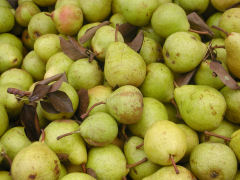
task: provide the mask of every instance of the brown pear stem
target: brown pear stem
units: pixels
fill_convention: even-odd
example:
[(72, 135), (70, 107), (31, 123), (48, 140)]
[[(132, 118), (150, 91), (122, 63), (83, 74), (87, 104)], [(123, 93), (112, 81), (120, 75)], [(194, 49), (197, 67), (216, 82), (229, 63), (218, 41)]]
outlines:
[(225, 34), (227, 35), (225, 36), (229, 36), (229, 33), (223, 29), (217, 26), (214, 25), (212, 26), (211, 27), (224, 33)]
[(116, 24), (115, 37), (115, 42), (118, 42), (118, 34), (119, 28), (119, 24)]
[(86, 166), (86, 163), (82, 163), (81, 166), (84, 174), (85, 173), (87, 172)]
[(52, 19), (53, 15), (53, 14), (48, 12), (45, 12), (45, 15), (51, 17)]
[(231, 138), (226, 137), (221, 135), (216, 134), (212, 132), (206, 131), (204, 131), (204, 134), (208, 136), (212, 136), (223, 139), (226, 141), (231, 141)]
[(121, 179), (123, 180), (127, 180), (127, 177), (125, 176)]
[(192, 32), (202, 35), (208, 35), (210, 33), (206, 31), (200, 31), (192, 29), (187, 30), (190, 32)]
[(88, 111), (80, 116), (82, 118), (80, 119), (85, 119), (93, 109), (97, 106), (103, 104), (107, 104), (104, 102), (99, 102), (90, 107)]
[(125, 131), (126, 129), (126, 125), (124, 124), (123, 123), (121, 131), (123, 136), (125, 139), (126, 140), (128, 140), (128, 137)]
[(25, 91), (20, 90), (15, 88), (8, 88), (7, 91), (9, 94), (12, 94), (16, 96), (17, 94), (20, 98), (21, 97), (27, 96), (27, 97), (31, 95), (31, 92)]
[(170, 155), (170, 159), (175, 170), (176, 174), (179, 174), (179, 171), (174, 160), (174, 156), (172, 155)]
[(8, 156), (6, 152), (2, 151), (1, 154), (1, 156), (5, 158), (8, 162), (11, 168), (12, 164), (12, 161), (10, 157)]
[(136, 149), (139, 149), (144, 146), (144, 143), (139, 144), (137, 147), (136, 145)]
[(45, 140), (46, 135), (44, 129), (41, 129), (41, 132), (42, 136), (40, 142), (44, 142)]
[(218, 48), (222, 48), (225, 49), (225, 46), (224, 45), (220, 46), (217, 45), (212, 47), (214, 49)]
[(128, 164), (126, 165), (127, 169), (129, 169), (137, 166), (149, 160), (148, 159), (146, 156), (145, 158), (144, 158), (141, 160), (133, 164)]
[(64, 137), (69, 136), (71, 135), (80, 133), (80, 131), (78, 130), (76, 131), (70, 132), (59, 136), (58, 135), (57, 140), (59, 140)]
[(173, 82), (175, 87), (178, 88), (179, 86), (175, 80), (174, 82)]

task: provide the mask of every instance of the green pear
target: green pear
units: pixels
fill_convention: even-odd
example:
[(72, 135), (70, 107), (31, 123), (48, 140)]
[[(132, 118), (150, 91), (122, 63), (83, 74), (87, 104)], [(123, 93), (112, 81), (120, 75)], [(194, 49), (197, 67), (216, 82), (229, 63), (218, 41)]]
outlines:
[(146, 65), (142, 57), (136, 52), (132, 49), (126, 44), (122, 42), (112, 42), (114, 43), (110, 44), (107, 50), (106, 55), (105, 61), (104, 72), (105, 77), (109, 84), (113, 87), (127, 85), (132, 85), (137, 87), (141, 85), (145, 78), (146, 72)]
[[(2, 143), (0, 141), (0, 153), (6, 153), (5, 148), (4, 148)], [(1, 154), (0, 159), (0, 164), (1, 164), (4, 158)], [(0, 177), (1, 177), (1, 176), (0, 175)]]
[(198, 34), (194, 32), (186, 32), (194, 36), (197, 40), (201, 41), (201, 36)]
[(0, 33), (3, 33), (8, 32), (13, 28), (15, 23), (15, 19), (13, 14), (9, 8), (5, 7), (0, 7), (0, 20), (1, 18), (0, 25)]
[(203, 143), (198, 145), (193, 149), (193, 150), (190, 157), (190, 164), (192, 172), (196, 175), (199, 180), (211, 180), (216, 179), (229, 180), (233, 180), (236, 174), (237, 170), (237, 160), (235, 155), (233, 151), (226, 145), (219, 143)]
[(89, 175), (88, 174), (75, 172), (76, 173), (70, 173), (64, 176), (61, 180), (95, 180), (95, 178)]
[(24, 2), (31, 1), (32, 3), (32, 0), (18, 0), (18, 5), (20, 5), (24, 3)]
[(142, 115), (140, 119), (137, 123), (129, 125), (128, 127), (132, 134), (144, 138), (146, 132), (151, 125), (157, 121), (164, 120), (168, 120), (168, 116), (167, 111), (164, 105), (159, 101), (153, 98), (148, 97), (144, 97), (143, 100), (144, 108), (143, 106), (143, 111)]
[[(125, 141), (124, 148), (124, 153), (128, 164), (133, 164), (138, 162), (147, 157), (142, 147), (141, 149), (136, 149), (136, 148), (138, 145), (143, 143), (143, 139), (136, 136), (131, 136), (126, 143)], [(134, 180), (140, 180), (147, 176), (151, 175), (159, 169), (159, 166), (155, 164), (148, 160), (148, 161), (145, 162), (135, 167), (131, 168), (129, 173), (130, 177)]]
[(12, 180), (12, 178), (10, 172), (6, 171), (0, 171), (0, 179), (3, 180)]
[(57, 0), (32, 0), (33, 2), (42, 7), (45, 7), (50, 6), (55, 4)]
[(120, 180), (124, 177), (125, 177), (128, 172), (126, 166), (126, 160), (124, 155), (122, 151), (117, 146), (113, 145), (106, 145), (108, 146), (91, 148), (88, 154), (88, 157), (87, 168), (90, 168), (94, 170), (97, 176), (97, 180), (109, 179)]
[[(102, 61), (104, 61), (106, 54), (107, 50), (109, 46), (112, 42), (115, 42), (115, 35), (116, 29), (108, 25), (109, 26), (104, 26), (98, 29), (95, 34), (91, 41), (91, 45), (94, 52), (97, 53), (97, 58), (101, 60)], [(120, 32), (117, 32), (117, 38), (119, 42), (124, 42), (124, 40)]]
[[(148, 26), (141, 27), (142, 32), (143, 30), (144, 36), (145, 37), (147, 37), (152, 39), (156, 41), (157, 43), (162, 44), (163, 44), (164, 40), (164, 39), (157, 34), (153, 29), (150, 24), (149, 26), (148, 24)], [(162, 54), (161, 51), (160, 53)]]
[(153, 13), (158, 6), (158, 0), (142, 0), (134, 1), (122, 0), (118, 2), (121, 10), (121, 13), (127, 21), (129, 23), (136, 26), (143, 26), (148, 25), (151, 19)]
[(37, 112), (39, 123), (40, 128), (43, 129), (48, 125), (51, 121), (48, 120), (44, 117), (43, 112), (41, 108), (40, 102), (38, 102), (36, 110)]
[(112, 13), (114, 14), (118, 13), (122, 13), (121, 12), (120, 6), (121, 0), (112, 0)]
[(65, 71), (66, 75), (70, 66), (73, 62), (73, 60), (71, 59), (66, 55), (62, 52), (58, 52), (49, 58), (46, 65), (46, 72), (44, 76), (44, 79), (51, 77), (57, 74), (64, 73)]
[(168, 120), (173, 122), (176, 123), (182, 123), (183, 121), (179, 118), (177, 116), (177, 111), (173, 104), (169, 103), (165, 103), (164, 105), (167, 111), (168, 116)]
[(21, 150), (16, 156), (13, 161), (11, 168), (11, 174), (13, 179), (24, 180), (29, 179), (42, 180), (40, 179), (49, 180), (58, 180), (58, 178), (60, 174), (60, 162), (56, 154), (44, 143), (38, 142), (34, 142), (29, 146)]
[(229, 8), (235, 4), (240, 2), (240, 0), (226, 0), (228, 1), (222, 0), (211, 0), (211, 5), (212, 3), (213, 7), (220, 11), (224, 11)]
[(21, 38), (23, 45), (24, 43), (24, 47), (25, 47), (29, 50), (33, 50), (34, 48), (34, 43), (35, 41), (34, 40), (30, 38), (28, 31), (28, 29), (25, 29), (22, 33), (22, 37)]
[(80, 1), (72, 0), (57, 0), (55, 5), (55, 9), (57, 9), (63, 6), (68, 5), (73, 5), (80, 8)]
[(239, 109), (240, 101), (239, 103), (238, 99), (240, 96), (240, 90), (233, 90), (226, 86), (221, 90), (221, 92), (226, 100), (227, 106), (226, 115), (225, 115), (227, 119), (228, 120), (234, 123), (240, 124)]
[(219, 26), (220, 18), (222, 17), (222, 13), (218, 12), (213, 14), (207, 19), (207, 20), (206, 22), (209, 27), (210, 27), (214, 34), (214, 38), (221, 38), (221, 33), (217, 30), (211, 27), (213, 26), (213, 25), (218, 27)]
[(198, 85), (185, 85), (175, 89), (174, 93), (174, 97), (179, 109), (181, 116), (187, 125), (193, 129), (201, 132), (206, 130), (210, 131), (216, 129), (220, 124), (223, 118), (226, 108), (226, 103), (224, 98), (220, 92), (213, 88), (208, 86)]
[(63, 164), (60, 164), (60, 172), (59, 179), (62, 179), (65, 175), (66, 177), (67, 171)]
[(79, 126), (75, 121), (71, 120), (56, 120), (52, 122), (45, 128), (45, 137), (44, 142), (56, 153), (61, 153), (66, 154), (68, 155), (68, 159), (71, 163), (76, 165), (80, 165), (87, 162), (87, 153), (84, 141), (83, 140), (79, 134), (74, 134), (70, 136), (64, 137), (58, 140), (57, 141), (57, 137), (63, 134), (71, 132), (77, 130)]
[(119, 123), (128, 124), (133, 124), (140, 120), (143, 113), (143, 97), (140, 91), (140, 90), (133, 86), (129, 85), (126, 85), (121, 87), (116, 90), (107, 98), (106, 105), (108, 111)]
[(117, 24), (120, 25), (126, 23), (127, 23), (127, 22), (123, 15), (119, 13), (115, 13), (117, 14), (113, 14), (109, 20), (111, 22), (111, 26), (115, 28), (116, 28)]
[(190, 71), (197, 67), (200, 62), (201, 62), (205, 55), (207, 50), (207, 46), (192, 35), (186, 32), (177, 32), (168, 37), (165, 42), (163, 48), (163, 54), (166, 65), (173, 71), (179, 73), (185, 73)]
[(56, 34), (57, 32), (55, 25), (53, 21), (45, 12), (40, 12), (42, 13), (35, 14), (31, 19), (28, 25), (28, 32), (31, 39), (36, 40), (38, 38), (42, 35), (47, 34)]
[(12, 8), (11, 4), (6, 0), (1, 0), (0, 3), (0, 7)]
[(0, 121), (1, 119), (0, 124), (0, 136), (2, 136), (8, 128), (9, 124), (9, 121), (7, 112), (4, 106), (0, 104), (0, 118), (1, 116)]
[(36, 40), (34, 44), (34, 50), (39, 57), (45, 62), (47, 62), (49, 58), (58, 52), (61, 51), (59, 36), (55, 34), (45, 34), (47, 35), (43, 35)]
[(20, 39), (14, 35), (9, 33), (4, 33), (0, 34), (0, 43), (2, 43), (9, 44), (18, 48), (20, 52), (23, 52), (23, 45)]
[(31, 85), (33, 84), (33, 80), (31, 76), (27, 71), (20, 69), (12, 68), (14, 69), (10, 69), (1, 74), (0, 79), (0, 85), (9, 84), (16, 84), (20, 86), (22, 90), (28, 90)]
[(170, 35), (176, 32), (183, 31), (188, 31), (188, 30), (190, 27), (190, 25), (187, 19), (187, 17), (185, 11), (179, 6), (173, 3), (167, 3), (159, 6), (152, 15), (151, 24), (155, 32), (160, 36), (166, 38)]
[(209, 2), (209, 0), (175, 0), (175, 4), (176, 3), (184, 9), (188, 14), (192, 12), (197, 12), (195, 13), (201, 14), (205, 12), (208, 6)]
[(11, 68), (18, 67), (21, 65), (22, 61), (22, 54), (17, 47), (14, 46), (9, 44), (1, 43), (0, 44), (0, 73), (1, 73)]
[(30, 145), (31, 143), (29, 139), (28, 139), (26, 135), (23, 127), (15, 127), (6, 131), (4, 135), (1, 137), (0, 142), (3, 145), (4, 149), (9, 157), (11, 158), (9, 159), (14, 159), (14, 158), (18, 153), (19, 152), (24, 148)]
[(43, 60), (37, 55), (35, 51), (31, 51), (24, 57), (22, 65), (22, 69), (23, 69), (29, 73), (30, 73), (33, 78), (33, 79), (38, 81), (43, 79), (46, 70), (46, 66)]
[(240, 171), (238, 171), (235, 177), (235, 180), (240, 180)]
[(192, 171), (190, 171), (182, 166), (177, 165), (178, 171), (179, 169), (179, 174), (177, 174), (172, 166), (163, 167), (158, 170), (158, 171), (147, 177), (143, 178), (143, 180), (168, 180), (194, 180), (195, 178), (191, 172)]
[(166, 3), (172, 3), (172, 0), (158, 0), (158, 2), (159, 6)]
[(89, 89), (101, 84), (103, 80), (103, 74), (96, 60), (94, 60), (91, 62), (88, 61), (88, 58), (83, 58), (85, 59), (80, 59), (71, 64), (71, 65), (69, 68), (67, 76), (68, 78), (69, 84), (71, 84), (76, 90), (80, 90), (82, 88)]
[(166, 120), (161, 120), (163, 121), (158, 121), (153, 124), (152, 125), (147, 131), (144, 138), (144, 150), (149, 160), (157, 164), (167, 166), (165, 165), (170, 165), (174, 162), (171, 161), (172, 158), (176, 162), (177, 162), (182, 159), (187, 149), (187, 142), (186, 137), (183, 131), (174, 123), (170, 121)]
[[(239, 126), (238, 126), (227, 121), (223, 120), (220, 124), (218, 128), (212, 131), (209, 131), (215, 134), (220, 135), (225, 137), (230, 138), (234, 131), (235, 132), (238, 128), (239, 130)], [(201, 142), (210, 142), (221, 143), (225, 143), (224, 139), (219, 138), (212, 136), (208, 136), (203, 133), (201, 135)]]
[(240, 129), (236, 130), (231, 136), (231, 140), (229, 144), (229, 145), (234, 152), (238, 160), (239, 163), (240, 159), (240, 148), (239, 144), (240, 138)]
[(98, 22), (102, 21), (108, 17), (111, 12), (111, 6), (112, 0), (87, 0), (89, 1), (83, 0), (79, 0), (82, 11), (83, 11), (84, 17), (88, 22)]
[(80, 165), (76, 165), (72, 164), (68, 161), (66, 162), (64, 162), (65, 168), (66, 166), (67, 173), (79, 172), (83, 172), (82, 166)]
[(155, 98), (160, 101), (164, 102), (168, 102), (173, 98), (174, 84), (173, 85), (174, 78), (172, 73), (168, 67), (164, 64), (160, 63), (152, 63), (147, 66), (147, 74), (145, 79), (143, 83), (140, 88), (141, 92), (142, 92), (143, 96), (147, 97), (151, 97)]
[[(109, 87), (104, 86), (100, 85), (98, 86), (96, 86), (88, 90), (89, 101), (88, 110), (95, 104), (99, 102), (106, 102), (108, 96), (112, 93), (112, 89)], [(92, 115), (96, 113), (97, 112), (107, 112), (106, 105), (107, 104), (102, 104), (95, 107), (90, 111), (89, 115)]]

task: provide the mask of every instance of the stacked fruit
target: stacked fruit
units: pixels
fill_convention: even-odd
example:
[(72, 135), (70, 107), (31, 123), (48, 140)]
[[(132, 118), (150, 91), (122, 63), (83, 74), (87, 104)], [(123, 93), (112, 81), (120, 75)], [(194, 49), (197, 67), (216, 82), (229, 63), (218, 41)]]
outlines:
[(106, 0), (0, 0), (0, 180), (94, 180), (119, 180), (124, 179), (143, 180), (236, 180), (240, 179), (238, 168), (240, 157), (240, 82), (238, 83), (240, 76), (240, 0)]

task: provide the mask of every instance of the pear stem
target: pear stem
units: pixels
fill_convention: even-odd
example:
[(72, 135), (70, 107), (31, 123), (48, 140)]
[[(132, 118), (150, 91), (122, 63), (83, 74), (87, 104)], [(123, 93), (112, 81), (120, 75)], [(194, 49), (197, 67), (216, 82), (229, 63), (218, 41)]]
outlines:
[(225, 34), (227, 35), (225, 36), (229, 36), (229, 33), (223, 29), (217, 26), (214, 25), (212, 26), (211, 27), (224, 33)]
[(12, 164), (12, 161), (8, 155), (7, 154), (7, 153), (2, 151), (1, 154), (1, 156), (5, 158), (8, 162), (11, 168)]
[(71, 132), (58, 136), (57, 139), (58, 140), (59, 140), (64, 137), (71, 135), (80, 133), (80, 130), (75, 131)]
[(53, 16), (54, 15), (48, 12), (45, 12), (45, 15), (51, 17), (52, 19)]
[(115, 37), (115, 42), (118, 42), (118, 34), (119, 28), (119, 24), (116, 24)]
[(85, 173), (87, 172), (86, 166), (86, 163), (82, 163), (81, 166), (84, 174)]
[(225, 46), (224, 45), (220, 46), (217, 45), (212, 47), (214, 49), (218, 48), (222, 48), (225, 49)]
[(145, 158), (144, 158), (141, 160), (133, 164), (128, 164), (126, 165), (127, 169), (129, 169), (137, 166), (149, 160), (148, 159), (146, 156)]
[(204, 131), (204, 134), (208, 136), (212, 136), (223, 139), (226, 141), (231, 141), (231, 138), (226, 137), (221, 135), (216, 134), (212, 132), (206, 131)]
[(20, 98), (21, 97), (27, 96), (27, 97), (31, 95), (31, 92), (25, 91), (20, 90), (15, 88), (8, 88), (7, 91), (9, 94), (12, 94), (16, 96), (17, 94)]
[(137, 147), (136, 145), (136, 149), (139, 149), (144, 146), (144, 143), (139, 144)]
[(104, 102), (99, 102), (90, 107), (88, 111), (80, 116), (82, 118), (80, 119), (85, 119), (93, 109), (97, 106), (103, 104), (107, 104)]
[(208, 35), (210, 33), (206, 31), (201, 31), (190, 29), (187, 31), (192, 32), (202, 35)]
[(176, 174), (179, 174), (179, 171), (174, 160), (174, 155), (170, 155), (170, 159), (175, 170)]
[(41, 129), (42, 135), (40, 142), (44, 142), (45, 140), (46, 135), (44, 129)]

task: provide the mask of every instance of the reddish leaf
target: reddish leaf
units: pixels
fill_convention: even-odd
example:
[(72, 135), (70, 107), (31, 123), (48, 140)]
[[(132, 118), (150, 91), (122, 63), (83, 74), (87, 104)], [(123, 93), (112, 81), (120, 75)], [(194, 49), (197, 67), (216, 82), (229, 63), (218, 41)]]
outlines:
[(8, 1), (13, 8), (16, 9), (18, 6), (18, 0), (8, 0)]
[(53, 106), (50, 102), (44, 101), (40, 101), (41, 106), (46, 112), (54, 114), (58, 114), (59, 113)]
[(52, 86), (41, 84), (37, 84), (34, 89), (33, 92), (29, 98), (29, 101), (36, 101), (41, 99), (46, 96), (49, 91), (51, 87)]
[(89, 101), (88, 90), (84, 89), (82, 89), (78, 91), (79, 101), (79, 111), (80, 115), (84, 115), (82, 114), (86, 113), (89, 103)]
[(24, 126), (24, 129), (27, 137), (32, 141), (37, 141), (39, 138), (41, 133), (40, 129), (39, 122), (36, 110), (36, 103), (31, 103), (33, 104), (24, 104), (22, 111), (20, 115), (20, 119)]
[(49, 92), (54, 92), (58, 90), (61, 86), (63, 82), (69, 82), (67, 80), (66, 73), (63, 73), (61, 77), (54, 83), (51, 85), (51, 88)]
[(144, 34), (143, 31), (139, 31), (139, 32), (136, 37), (135, 37), (131, 43), (129, 43), (129, 46), (134, 50), (137, 52), (141, 49), (143, 42), (144, 38)]
[(91, 28), (87, 30), (83, 36), (79, 39), (80, 44), (82, 44), (86, 42), (92, 38), (95, 34), (97, 30), (103, 26), (111, 24), (110, 23), (109, 21), (105, 21), (103, 22), (98, 25)]
[(47, 96), (49, 101), (52, 105), (54, 108), (55, 109), (59, 112), (65, 113), (72, 112), (73, 112), (72, 102), (71, 101), (65, 92), (57, 90), (57, 91), (49, 93), (48, 94)]
[(88, 174), (96, 179), (97, 179), (97, 177), (96, 173), (93, 169), (89, 168), (87, 168), (87, 174)]
[(38, 82), (37, 84), (42, 84), (47, 85), (52, 82), (55, 81), (56, 81), (63, 76), (64, 73), (60, 73), (62, 74), (57, 74), (53, 76)]
[(179, 86), (181, 86), (189, 84), (189, 82), (190, 82), (192, 78), (195, 74), (198, 68), (195, 68), (194, 70), (183, 75), (182, 75), (176, 79), (176, 84)]
[(230, 88), (234, 90), (239, 89), (240, 89), (240, 85), (239, 87), (237, 83), (230, 75), (223, 67), (219, 61), (211, 61), (210, 63), (210, 67), (214, 73), (218, 74), (217, 75), (224, 84)]
[(119, 30), (124, 38), (125, 42), (129, 42), (135, 37), (137, 33), (137, 29), (138, 29), (137, 27), (132, 25), (128, 23), (125, 23), (120, 25), (118, 30)]

